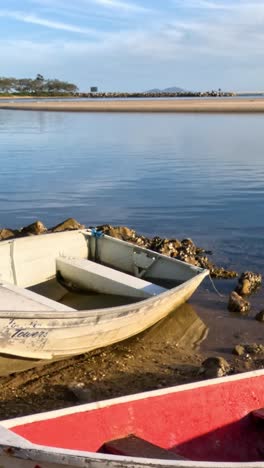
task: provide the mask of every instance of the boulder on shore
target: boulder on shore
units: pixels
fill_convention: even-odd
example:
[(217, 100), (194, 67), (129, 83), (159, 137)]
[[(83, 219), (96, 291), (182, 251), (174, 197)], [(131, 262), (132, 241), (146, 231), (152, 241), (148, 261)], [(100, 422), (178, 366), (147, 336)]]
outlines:
[(17, 235), (17, 231), (6, 228), (2, 228), (4, 229), (0, 229), (0, 241), (5, 240), (11, 239)]
[(63, 222), (50, 229), (52, 233), (53, 232), (60, 232), (72, 230), (84, 229), (85, 227), (85, 226), (81, 224), (73, 218), (68, 218)]
[(47, 230), (46, 226), (39, 220), (29, 225), (24, 227), (19, 231), (19, 235), (39, 235), (44, 233), (48, 231)]
[(262, 278), (261, 274), (257, 273), (254, 273), (250, 271), (245, 271), (247, 272), (242, 273), (238, 281), (238, 285), (236, 289), (236, 292), (240, 295), (249, 295), (253, 292), (260, 286), (262, 282)]
[(240, 344), (236, 345), (232, 352), (234, 354), (239, 356), (248, 355), (263, 355), (264, 351), (264, 345), (256, 343), (251, 343), (249, 344)]
[(203, 362), (201, 367), (199, 371), (199, 373), (204, 375), (207, 378), (211, 378), (222, 377), (226, 375), (230, 370), (230, 366), (228, 362), (222, 357), (209, 357)]
[(246, 352), (245, 346), (240, 344), (236, 345), (232, 351), (232, 354), (239, 356), (241, 356), (245, 354)]
[(249, 312), (250, 310), (250, 303), (247, 301), (236, 292), (234, 291), (229, 295), (228, 310), (231, 312), (237, 312), (241, 314), (245, 314)]
[(118, 239), (128, 241), (136, 238), (136, 231), (125, 226), (118, 226), (114, 227), (110, 225), (103, 225), (101, 226), (97, 226), (96, 230), (101, 231), (105, 234)]

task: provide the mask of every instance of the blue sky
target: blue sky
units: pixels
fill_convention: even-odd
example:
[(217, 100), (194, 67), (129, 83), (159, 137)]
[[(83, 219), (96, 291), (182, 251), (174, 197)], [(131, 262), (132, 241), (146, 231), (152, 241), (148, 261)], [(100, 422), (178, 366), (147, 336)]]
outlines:
[(223, 89), (228, 90), (264, 90), (264, 0), (0, 0), (0, 45), (1, 67), (0, 76), (33, 77), (39, 72), (48, 78), (58, 78), (76, 83), (82, 91), (88, 90), (90, 86), (97, 85), (101, 91), (139, 91), (157, 87), (179, 86), (191, 90)]

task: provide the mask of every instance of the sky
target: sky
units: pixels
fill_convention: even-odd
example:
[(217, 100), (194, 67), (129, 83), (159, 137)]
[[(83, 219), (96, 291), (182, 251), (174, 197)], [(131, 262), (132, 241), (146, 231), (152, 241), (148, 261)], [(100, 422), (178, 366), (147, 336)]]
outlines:
[(75, 83), (81, 91), (88, 91), (91, 86), (98, 86), (100, 91), (144, 91), (149, 89), (176, 86), (193, 91), (220, 89), (230, 91), (264, 90), (264, 0), (0, 0), (0, 53), (1, 59), (0, 76), (29, 77), (34, 78), (39, 72), (46, 78), (56, 78)]

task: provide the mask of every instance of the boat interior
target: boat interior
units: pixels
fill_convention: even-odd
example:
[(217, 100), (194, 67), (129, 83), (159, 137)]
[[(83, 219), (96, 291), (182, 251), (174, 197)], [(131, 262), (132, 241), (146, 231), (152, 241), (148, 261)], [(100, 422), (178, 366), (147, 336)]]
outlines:
[(85, 310), (123, 305), (143, 300), (162, 293), (185, 282), (200, 273), (202, 270), (129, 243), (106, 236), (94, 236), (91, 230), (81, 230), (83, 231), (65, 232), (17, 239), (0, 243), (1, 270), (0, 285), (0, 310), (5, 311), (38, 311), (53, 310), (62, 311)]

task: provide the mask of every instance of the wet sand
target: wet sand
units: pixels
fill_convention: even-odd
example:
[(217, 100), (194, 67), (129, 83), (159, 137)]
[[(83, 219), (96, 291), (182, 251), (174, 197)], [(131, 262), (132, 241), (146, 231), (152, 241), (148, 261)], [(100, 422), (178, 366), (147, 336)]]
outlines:
[(178, 113), (176, 112), (186, 113), (190, 112), (195, 113), (260, 113), (264, 112), (264, 99), (224, 99), (220, 98), (200, 99), (183, 99), (174, 100), (158, 100), (152, 99), (146, 100), (142, 99), (138, 100), (111, 100), (89, 101), (66, 101), (61, 100), (50, 102), (36, 101), (38, 102), (19, 102), (19, 99), (15, 102), (0, 102), (0, 109), (29, 110), (45, 111), (96, 112), (167, 112)]

